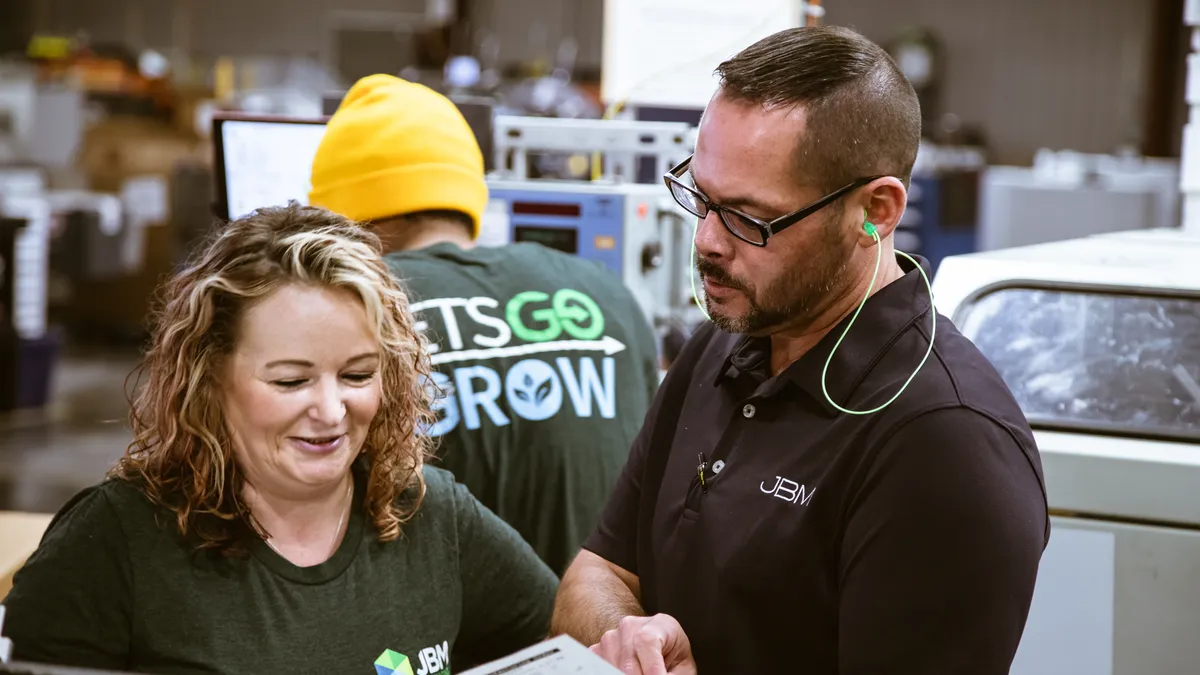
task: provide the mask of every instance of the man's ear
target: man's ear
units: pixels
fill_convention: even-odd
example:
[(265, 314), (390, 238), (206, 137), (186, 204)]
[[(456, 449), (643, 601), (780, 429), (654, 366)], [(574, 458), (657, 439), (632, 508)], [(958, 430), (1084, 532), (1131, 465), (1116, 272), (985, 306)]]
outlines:
[(859, 240), (860, 245), (867, 247), (874, 245), (875, 238), (870, 231), (872, 228), (881, 240), (890, 237), (896, 229), (903, 214), (907, 200), (907, 192), (902, 182), (893, 177), (883, 177), (867, 185), (864, 190), (863, 219)]

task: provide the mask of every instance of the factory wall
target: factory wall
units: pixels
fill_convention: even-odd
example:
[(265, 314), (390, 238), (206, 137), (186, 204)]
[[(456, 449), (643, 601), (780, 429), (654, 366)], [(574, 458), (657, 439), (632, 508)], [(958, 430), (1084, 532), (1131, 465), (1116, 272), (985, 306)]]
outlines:
[(1041, 145), (1087, 152), (1112, 152), (1126, 143), (1137, 147), (1142, 131), (1154, 3), (1149, 0), (1010, 0), (1002, 3), (985, 0), (908, 0), (899, 3), (874, 0), (834, 0), (824, 3), (828, 7), (827, 22), (851, 26), (877, 41), (889, 41), (903, 25), (918, 25), (933, 29), (942, 39), (946, 53), (943, 110), (957, 114), (964, 122), (982, 125), (1000, 163), (1028, 163)]
[(328, 45), (328, 29), (334, 12), (422, 12), (425, 0), (238, 0), (39, 0), (49, 5), (53, 30), (67, 31), (82, 27), (95, 41), (119, 41), (129, 45), (168, 51), (179, 46), (197, 55), (246, 56), (322, 56)]
[[(68, 31), (83, 28), (97, 40), (114, 40), (170, 51), (180, 39), (193, 54), (200, 56), (231, 56), (290, 55), (324, 59), (331, 49), (329, 31), (339, 15), (349, 17), (371, 13), (422, 13), (427, 0), (37, 0), (48, 5), (53, 30)], [(579, 44), (579, 66), (590, 71), (600, 68), (603, 0), (473, 0), (468, 4), (471, 23), (495, 33), (501, 39), (501, 58), (504, 64), (553, 57), (563, 37), (574, 37)], [(175, 6), (187, 7), (181, 30), (174, 24)]]
[(558, 45), (564, 37), (573, 37), (578, 43), (578, 64), (581, 69), (599, 72), (602, 58), (602, 33), (604, 0), (472, 0), (472, 20), (476, 25), (489, 26), (502, 38), (502, 58), (529, 59), (547, 57), (552, 58)]
[[(1125, 144), (1137, 145), (1143, 132), (1154, 2), (1119, 0), (1011, 0), (1005, 3), (988, 0), (829, 0), (827, 22), (852, 26), (879, 42), (889, 41), (903, 25), (918, 25), (933, 29), (943, 40), (946, 52), (943, 109), (983, 128), (994, 151), (993, 162), (1027, 164), (1039, 147), (1069, 148), (1089, 152), (1111, 152)], [(200, 56), (249, 56), (269, 54), (327, 58), (331, 50), (328, 27), (335, 12), (421, 12), (424, 0), (115, 0), (42, 0), (41, 17), (49, 16), (60, 31), (83, 27), (98, 38), (116, 39), (162, 49), (182, 46)], [(552, 58), (561, 38), (571, 35), (579, 42), (578, 67), (594, 72), (600, 65), (603, 0), (471, 0), (468, 6), (473, 25), (490, 28), (500, 38), (502, 63)], [(183, 22), (172, 18), (175, 4), (190, 8)]]
[(32, 4), (21, 0), (4, 0), (0, 5), (0, 55), (23, 51), (32, 25)]

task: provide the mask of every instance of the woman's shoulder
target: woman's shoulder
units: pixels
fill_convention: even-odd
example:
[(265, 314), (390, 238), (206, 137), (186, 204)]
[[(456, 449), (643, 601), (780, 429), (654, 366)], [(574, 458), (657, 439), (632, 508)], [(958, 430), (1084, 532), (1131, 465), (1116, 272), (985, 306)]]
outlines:
[(443, 469), (426, 464), (421, 468), (425, 489), (417, 514), (423, 512), (440, 519), (445, 518), (454, 518), (455, 514), (461, 506), (461, 502), (465, 497), (470, 498), (464, 486), (457, 482), (453, 474)]
[(438, 531), (444, 535), (455, 533), (455, 540), (465, 530), (475, 527), (484, 508), (464, 484), (457, 481), (453, 473), (439, 467), (428, 464), (422, 467), (422, 475), (424, 486), (424, 493), (412, 519), (409, 523), (410, 533), (415, 528)]
[(412, 522), (416, 527), (439, 531), (443, 536), (452, 536), (456, 546), (479, 538), (519, 540), (521, 536), (479, 501), (464, 484), (458, 482), (452, 473), (438, 467), (426, 465), (422, 472), (425, 484), (425, 494)]

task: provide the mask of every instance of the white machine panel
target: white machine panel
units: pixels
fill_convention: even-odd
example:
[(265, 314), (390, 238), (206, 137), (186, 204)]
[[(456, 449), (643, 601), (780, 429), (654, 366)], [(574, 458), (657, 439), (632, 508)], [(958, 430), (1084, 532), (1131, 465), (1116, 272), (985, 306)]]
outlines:
[(1054, 526), (1052, 538), (1044, 554), (1026, 631), (1011, 668), (1010, 675), (1060, 675), (1066, 673), (1087, 673), (1091, 675), (1111, 675), (1113, 671), (1115, 560), (1115, 535), (1109, 532)]
[(1132, 228), (1165, 228), (1177, 226), (1180, 219), (1180, 165), (1173, 160), (1129, 159), (1099, 155), (1044, 151), (1039, 153), (1034, 168), (1002, 166), (990, 167), (982, 174), (978, 239), (978, 250), (990, 250), (1086, 237), (1094, 234), (1128, 230)]

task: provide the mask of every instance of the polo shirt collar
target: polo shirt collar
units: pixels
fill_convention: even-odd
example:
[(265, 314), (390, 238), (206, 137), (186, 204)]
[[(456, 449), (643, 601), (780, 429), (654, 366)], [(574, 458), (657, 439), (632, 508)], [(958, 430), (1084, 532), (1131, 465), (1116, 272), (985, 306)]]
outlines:
[[(916, 266), (904, 257), (896, 256), (904, 276), (875, 293), (867, 302), (830, 361), (825, 383), (829, 396), (843, 407), (850, 407), (846, 401), (900, 336), (915, 323), (927, 323), (930, 300), (925, 282)], [(831, 351), (851, 320), (853, 313), (826, 334), (816, 346), (775, 378), (770, 377), (770, 338), (743, 336), (734, 343), (716, 377), (715, 385), (745, 377), (752, 378), (760, 395), (769, 397), (791, 383), (806, 392), (832, 417), (840, 412), (830, 403), (822, 389), (822, 372)], [(928, 261), (920, 256), (914, 256), (931, 279), (932, 273)]]

